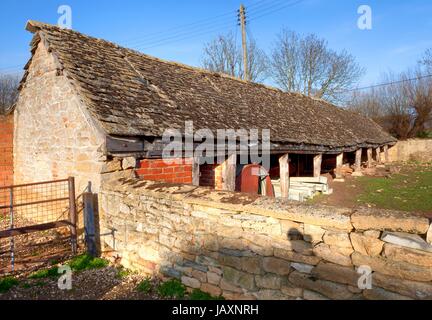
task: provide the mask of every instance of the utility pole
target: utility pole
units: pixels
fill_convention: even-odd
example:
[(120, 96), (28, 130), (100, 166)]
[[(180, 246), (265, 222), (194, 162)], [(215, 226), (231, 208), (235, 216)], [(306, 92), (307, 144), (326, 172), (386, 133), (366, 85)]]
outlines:
[(244, 80), (248, 81), (250, 80), (249, 76), (248, 61), (247, 42), (246, 33), (246, 10), (243, 4), (241, 4), (239, 12), (240, 16), (240, 23), (242, 31), (242, 40), (243, 54), (244, 74)]

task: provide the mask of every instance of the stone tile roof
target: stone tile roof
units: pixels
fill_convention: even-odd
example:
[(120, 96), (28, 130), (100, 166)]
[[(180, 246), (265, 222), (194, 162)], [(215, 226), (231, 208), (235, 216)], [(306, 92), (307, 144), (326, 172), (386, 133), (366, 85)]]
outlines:
[(32, 44), (34, 51), (39, 41), (43, 41), (58, 62), (59, 68), (73, 83), (84, 101), (90, 113), (98, 122), (108, 135), (129, 136), (145, 136), (160, 137), (167, 128), (184, 128), (184, 121), (193, 121), (195, 129), (208, 128), (212, 130), (221, 129), (271, 129), (271, 142), (284, 144), (311, 145), (327, 148), (351, 148), (361, 146), (375, 146), (396, 142), (394, 138), (385, 132), (373, 121), (360, 115), (339, 108), (322, 100), (313, 99), (297, 93), (288, 93), (259, 84), (244, 81), (231, 77), (171, 62), (163, 61), (100, 39), (93, 38), (80, 33), (33, 21), (29, 21), (27, 29), (35, 34)]

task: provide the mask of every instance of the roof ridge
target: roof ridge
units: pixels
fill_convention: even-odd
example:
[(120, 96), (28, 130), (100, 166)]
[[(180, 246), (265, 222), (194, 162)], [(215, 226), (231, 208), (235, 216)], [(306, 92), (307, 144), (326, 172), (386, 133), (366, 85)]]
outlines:
[(218, 76), (240, 82), (240, 83), (258, 86), (266, 89), (275, 91), (284, 94), (291, 95), (295, 95), (299, 96), (303, 98), (308, 98), (318, 102), (325, 103), (332, 106), (337, 107), (337, 106), (321, 98), (306, 95), (300, 92), (284, 91), (276, 87), (264, 84), (251, 81), (244, 80), (224, 73), (211, 71), (200, 67), (188, 65), (180, 62), (163, 59), (152, 56), (131, 48), (124, 47), (114, 42), (108, 40), (87, 35), (78, 31), (70, 29), (62, 29), (61, 27), (54, 25), (33, 20), (29, 20), (27, 23), (26, 28), (29, 31), (33, 33), (44, 28), (54, 28), (64, 30), (75, 33), (87, 38), (92, 39), (109, 44), (122, 50), (128, 51), (158, 62), (174, 65), (180, 67), (200, 73), (209, 75)]

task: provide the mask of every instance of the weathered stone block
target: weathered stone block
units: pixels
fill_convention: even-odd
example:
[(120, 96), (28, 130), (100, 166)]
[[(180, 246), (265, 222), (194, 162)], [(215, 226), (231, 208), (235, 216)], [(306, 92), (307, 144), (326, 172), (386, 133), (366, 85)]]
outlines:
[[(120, 159), (116, 158), (114, 159), (106, 162), (102, 165), (101, 174), (114, 172), (117, 171), (121, 171), (122, 169), (121, 163)], [(79, 162), (77, 168), (78, 171), (82, 171), (89, 172), (87, 167), (88, 163), (89, 162)]]
[(241, 258), (241, 269), (249, 273), (255, 274), (259, 274), (263, 273), (262, 264), (262, 258), (257, 256), (258, 257), (245, 257)]
[(318, 226), (310, 225), (305, 223), (304, 228), (304, 240), (310, 242), (314, 244), (316, 244), (323, 241), (323, 237), (326, 231), (326, 230)]
[(208, 283), (215, 285), (219, 285), (221, 279), (221, 275), (213, 272), (209, 272), (208, 271), (207, 276)]
[(351, 240), (350, 242), (349, 234), (347, 233), (338, 232), (334, 231), (326, 231), (323, 238), (324, 242), (329, 245), (339, 247), (352, 249)]
[(405, 212), (378, 209), (360, 208), (351, 215), (351, 221), (356, 230), (375, 230), (390, 231), (414, 233), (421, 234), (425, 234), (429, 227), (429, 220), (426, 218), (418, 216)]
[(229, 282), (223, 278), (222, 278), (220, 283), (220, 287), (224, 292), (224, 294), (226, 290), (227, 291), (238, 293), (243, 293), (243, 289)]
[(137, 162), (136, 158), (132, 157), (126, 157), (122, 159), (122, 169), (124, 170), (131, 169), (135, 169), (137, 165)]
[(393, 261), (379, 257), (372, 257), (366, 256), (356, 252), (353, 252), (352, 258), (354, 265), (359, 266), (365, 265), (370, 267), (374, 271), (397, 278), (402, 279), (417, 281), (432, 281), (432, 268), (422, 267), (412, 264), (404, 262)]
[(432, 300), (432, 282), (418, 282), (406, 280), (397, 279), (393, 277), (385, 275), (375, 272), (373, 275), (373, 285), (383, 288), (390, 291), (395, 292), (408, 297), (415, 299), (428, 300)]
[(381, 231), (375, 230), (367, 230), (363, 232), (364, 236), (365, 236), (378, 239), (381, 235)]
[(323, 295), (313, 291), (309, 290), (304, 290), (303, 297), (304, 300), (316, 301), (323, 300), (331, 300)]
[(284, 295), (281, 291), (277, 290), (270, 290), (264, 289), (252, 294), (259, 300), (293, 300), (296, 298), (288, 296)]
[(314, 256), (307, 256), (297, 253), (294, 252), (276, 248), (274, 252), (275, 257), (284, 259), (289, 261), (307, 264), (310, 265), (315, 265), (319, 263), (322, 259), (320, 257)]
[(282, 285), (281, 289), (282, 293), (288, 296), (295, 297), (302, 297), (303, 295), (303, 289), (298, 287), (296, 287), (289, 283), (287, 283), (284, 281), (285, 283)]
[(413, 300), (408, 297), (392, 292), (383, 289), (378, 287), (374, 287), (373, 289), (369, 290), (365, 290), (363, 291), (363, 295), (366, 299), (371, 300)]
[(313, 255), (313, 248), (311, 243), (303, 241), (304, 240), (294, 240), (290, 241), (291, 248), (296, 252), (305, 255)]
[(198, 280), (190, 277), (184, 276), (182, 276), (181, 279), (182, 283), (186, 286), (191, 288), (198, 289), (201, 287), (201, 282)]
[(400, 261), (410, 263), (421, 266), (432, 268), (432, 253), (414, 249), (406, 248), (394, 245), (387, 243), (384, 247), (384, 256), (389, 259), (396, 261)]
[(250, 274), (236, 270), (236, 269), (229, 267), (223, 267), (223, 279), (228, 282), (234, 285), (251, 291), (255, 289), (255, 283), (254, 276)]
[(432, 246), (425, 241), (419, 236), (414, 234), (395, 232), (392, 233), (388, 232), (384, 232), (381, 239), (385, 242), (391, 243), (397, 245), (404, 247), (421, 250), (429, 252), (432, 252)]
[(358, 283), (358, 279), (362, 276), (356, 272), (353, 267), (346, 267), (335, 264), (329, 263), (321, 262), (312, 270), (311, 274), (316, 277), (320, 279), (326, 280), (343, 284), (345, 284), (357, 287)]
[(207, 282), (207, 273), (200, 271), (196, 270), (192, 270), (191, 275), (192, 277), (197, 279), (198, 280), (203, 283)]
[(255, 276), (255, 279), (257, 287), (267, 289), (280, 289), (282, 284), (282, 278), (279, 276), (271, 274), (267, 274), (262, 276), (260, 275)]
[(200, 288), (202, 291), (207, 293), (213, 296), (214, 297), (219, 297), (222, 293), (222, 291), (218, 286), (207, 283), (203, 283)]
[(288, 261), (281, 259), (269, 257), (267, 257), (263, 259), (263, 269), (267, 272), (274, 273), (280, 275), (288, 275), (291, 271), (290, 267), (290, 263)]
[(159, 262), (161, 258), (160, 258), (158, 250), (148, 247), (143, 247), (139, 249), (138, 254), (142, 259), (153, 262)]
[(292, 264), (291, 262), (291, 267), (297, 271), (301, 272), (302, 273), (311, 273), (312, 269), (314, 269), (314, 267), (315, 266), (306, 264), (298, 263), (293, 262)]
[(345, 300), (353, 298), (354, 294), (349, 291), (347, 286), (323, 280), (316, 280), (313, 276), (295, 271), (290, 274), (289, 279), (291, 283), (298, 287), (318, 292), (329, 298), (339, 300)]
[(354, 250), (362, 254), (372, 256), (379, 256), (381, 253), (383, 248), (384, 242), (376, 238), (367, 236), (359, 233), (351, 233), (350, 235), (352, 244), (354, 248)]
[(327, 261), (337, 264), (345, 266), (351, 266), (352, 264), (351, 259), (349, 255), (350, 253), (344, 251), (337, 247), (331, 247), (326, 244), (322, 243), (314, 247), (313, 251), (315, 255)]

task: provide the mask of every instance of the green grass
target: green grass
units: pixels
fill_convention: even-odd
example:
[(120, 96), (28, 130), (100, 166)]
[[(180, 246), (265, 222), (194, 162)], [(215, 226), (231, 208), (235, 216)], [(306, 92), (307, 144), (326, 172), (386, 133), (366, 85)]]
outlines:
[(192, 300), (224, 300), (223, 296), (215, 297), (198, 289), (194, 289), (190, 295), (189, 294), (189, 299)]
[(142, 293), (148, 294), (152, 291), (153, 287), (152, 285), (151, 278), (147, 278), (143, 280), (143, 281), (139, 283), (137, 287), (137, 291), (141, 292)]
[(357, 201), (361, 203), (373, 205), (380, 208), (416, 212), (432, 212), (432, 168), (425, 166), (413, 166), (404, 170), (399, 174), (395, 174), (388, 178), (381, 178), (359, 177), (358, 181), (364, 191), (358, 196)]
[(115, 276), (119, 279), (123, 279), (132, 274), (132, 271), (127, 269), (121, 268), (119, 268), (118, 271), (117, 275)]
[(8, 291), (13, 287), (18, 285), (19, 283), (20, 282), (16, 279), (12, 277), (6, 277), (2, 279), (0, 279), (0, 293), (4, 293)]
[[(94, 258), (86, 254), (75, 257), (69, 263), (69, 265), (73, 271), (81, 271), (86, 270), (97, 269), (105, 267), (108, 265), (108, 261), (104, 259), (98, 258)], [(54, 266), (47, 269), (42, 269), (35, 272), (31, 274), (28, 278), (31, 279), (42, 279), (61, 276), (58, 272), (58, 266)], [(54, 260), (51, 264), (55, 264)]]
[(163, 283), (158, 286), (157, 291), (159, 295), (163, 298), (170, 298), (181, 299), (185, 297), (186, 289), (186, 287), (179, 281), (180, 280), (174, 279)]
[(51, 267), (53, 268), (39, 270), (31, 274), (28, 278), (31, 279), (43, 279), (52, 277), (56, 277), (59, 275), (58, 272), (58, 268), (56, 267)]
[(73, 271), (80, 271), (94, 269), (98, 269), (106, 267), (110, 263), (106, 260), (101, 258), (96, 258), (89, 256), (91, 255), (83, 254), (72, 259), (69, 265)]

